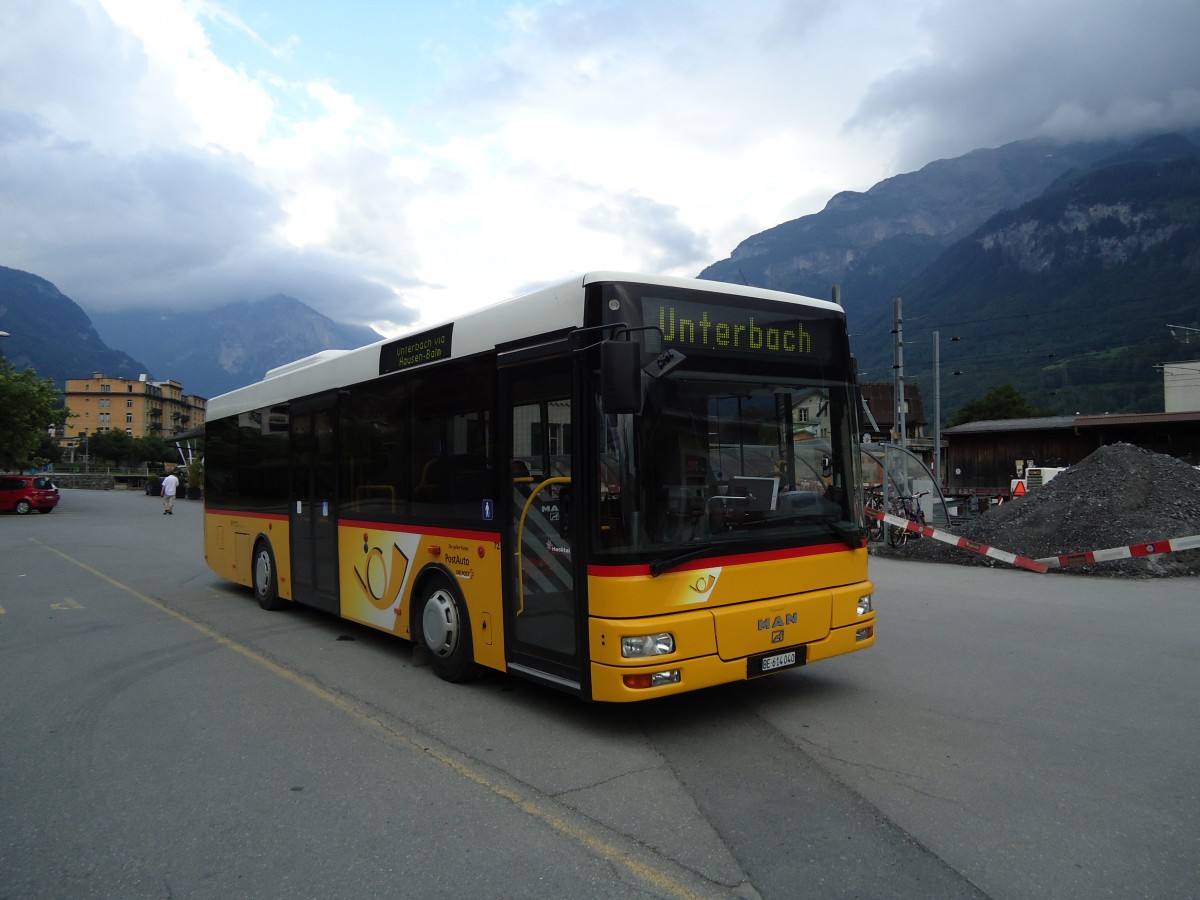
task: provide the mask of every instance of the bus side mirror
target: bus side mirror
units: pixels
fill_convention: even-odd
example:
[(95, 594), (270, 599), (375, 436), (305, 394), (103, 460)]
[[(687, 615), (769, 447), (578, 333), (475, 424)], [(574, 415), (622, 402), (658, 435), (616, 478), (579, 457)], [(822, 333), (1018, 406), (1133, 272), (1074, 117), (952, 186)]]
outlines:
[(640, 413), (642, 400), (641, 375), (641, 343), (634, 341), (605, 340), (601, 345), (601, 403), (604, 414)]

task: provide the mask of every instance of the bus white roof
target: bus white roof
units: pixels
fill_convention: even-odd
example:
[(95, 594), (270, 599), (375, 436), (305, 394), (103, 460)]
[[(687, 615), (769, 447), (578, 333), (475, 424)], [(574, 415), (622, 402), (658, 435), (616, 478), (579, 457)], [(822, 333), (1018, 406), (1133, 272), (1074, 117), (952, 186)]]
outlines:
[(411, 334), (421, 334), (453, 321), (453, 358), (463, 358), (538, 334), (582, 326), (584, 287), (593, 283), (628, 282), (652, 286), (675, 287), (792, 303), (830, 311), (841, 311), (841, 307), (831, 302), (778, 291), (723, 282), (665, 276), (652, 276), (610, 271), (596, 271), (470, 312), (450, 321), (414, 328), (409, 332), (352, 350), (325, 350), (269, 370), (263, 380), (210, 399), (205, 414), (209, 421), (378, 378), (380, 346)]

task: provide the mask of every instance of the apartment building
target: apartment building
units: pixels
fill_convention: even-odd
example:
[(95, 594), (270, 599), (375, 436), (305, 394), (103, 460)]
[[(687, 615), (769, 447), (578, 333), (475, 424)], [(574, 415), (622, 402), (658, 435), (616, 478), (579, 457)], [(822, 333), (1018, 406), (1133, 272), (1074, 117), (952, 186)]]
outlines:
[(185, 394), (181, 383), (171, 380), (158, 382), (149, 380), (145, 374), (135, 380), (95, 373), (90, 377), (65, 380), (64, 402), (73, 415), (58, 435), (60, 446), (67, 448), (74, 446), (82, 435), (119, 430), (134, 438), (156, 435), (168, 441), (180, 434), (202, 425), (205, 420), (206, 398)]

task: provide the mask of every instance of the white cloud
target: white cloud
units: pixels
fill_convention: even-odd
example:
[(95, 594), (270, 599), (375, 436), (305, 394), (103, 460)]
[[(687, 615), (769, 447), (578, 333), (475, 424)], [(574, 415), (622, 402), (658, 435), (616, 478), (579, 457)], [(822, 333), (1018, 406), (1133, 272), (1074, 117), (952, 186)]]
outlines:
[[(336, 69), (302, 69), (300, 60), (322, 59), (319, 32), (302, 33), (302, 8), (269, 0), (242, 0), (237, 8), (272, 13), (246, 21), (220, 0), (9, 0), (0, 6), (0, 216), (13, 225), (0, 234), (0, 262), (47, 277), (87, 308), (185, 303), (199, 306), (287, 293), (340, 320), (399, 325), (430, 321), (517, 293), (526, 286), (595, 267), (692, 275), (758, 231), (821, 208), (830, 197), (939, 158), (1038, 134), (1075, 138), (1200, 124), (1200, 70), (1189, 41), (1200, 31), (1200, 6), (1165, 0), (1069, 0), (981, 6), (968, 0), (747, 1), (734, 8), (714, 0), (532, 0), (509, 7), (505, 28), (473, 31), (470, 41), (503, 38), (472, 60), (451, 52), (454, 35), (430, 34), (412, 64), (445, 67), (435, 78), (397, 56), (378, 59), (369, 95)], [(443, 86), (417, 102), (388, 104), (380, 84)], [(234, 34), (257, 54), (254, 63), (219, 55), (214, 37)], [(344, 15), (346, 28), (370, 28), (360, 17)], [(276, 35), (269, 41), (256, 30), (269, 18)]]
[(1200, 86), (1200, 57), (1192, 46), (1200, 28), (1200, 5), (1172, 0), (1057, 0), (1018, 0), (1004, 4), (981, 5), (965, 2), (931, 4), (922, 22), (929, 39), (928, 53), (873, 83), (850, 122), (866, 136), (884, 127), (893, 131), (902, 147), (901, 167), (916, 167), (930, 160), (1036, 135), (1068, 140), (1129, 136), (1145, 130), (1187, 128), (1200, 124), (1196, 87)]

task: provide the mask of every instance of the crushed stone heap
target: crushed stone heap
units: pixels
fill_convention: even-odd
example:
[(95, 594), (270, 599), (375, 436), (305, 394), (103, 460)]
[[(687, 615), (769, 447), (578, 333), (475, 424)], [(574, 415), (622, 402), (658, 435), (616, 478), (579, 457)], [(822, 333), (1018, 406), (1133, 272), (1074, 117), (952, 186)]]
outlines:
[[(1118, 547), (1200, 534), (1200, 471), (1181, 460), (1124, 443), (1103, 446), (1053, 480), (950, 530), (957, 536), (1035, 559)], [(1200, 549), (1180, 552), (1067, 567), (1051, 572), (1131, 577), (1200, 576)], [(920, 538), (895, 549), (872, 543), (871, 552), (879, 556), (970, 565), (1004, 565), (994, 560), (932, 539)]]

